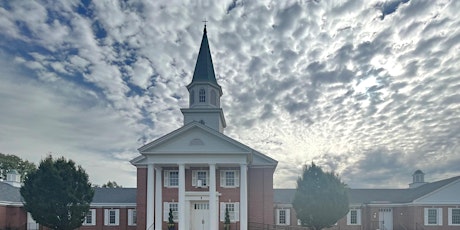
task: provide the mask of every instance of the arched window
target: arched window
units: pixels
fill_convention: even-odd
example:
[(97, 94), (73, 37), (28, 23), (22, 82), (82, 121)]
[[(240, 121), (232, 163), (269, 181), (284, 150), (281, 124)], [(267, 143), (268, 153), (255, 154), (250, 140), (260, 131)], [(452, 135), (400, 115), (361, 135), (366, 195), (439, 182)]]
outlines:
[(205, 91), (204, 89), (200, 89), (199, 92), (199, 102), (205, 102), (206, 100), (205, 101), (206, 95)]
[(194, 102), (194, 91), (193, 89), (190, 93), (190, 104), (193, 104)]
[(211, 93), (211, 104), (213, 105), (217, 105), (216, 102), (216, 94), (214, 90), (212, 90)]

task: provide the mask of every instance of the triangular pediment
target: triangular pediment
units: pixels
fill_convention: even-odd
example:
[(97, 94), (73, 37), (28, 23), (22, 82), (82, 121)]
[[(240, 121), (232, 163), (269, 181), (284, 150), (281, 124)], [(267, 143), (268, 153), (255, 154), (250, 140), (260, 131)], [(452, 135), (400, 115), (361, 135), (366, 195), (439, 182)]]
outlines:
[(137, 150), (142, 155), (132, 160), (131, 163), (135, 164), (139, 163), (148, 157), (164, 155), (177, 157), (184, 156), (184, 157), (197, 155), (218, 156), (229, 156), (234, 155), (245, 156), (249, 164), (263, 166), (277, 166), (277, 161), (229, 137), (217, 131), (197, 122), (192, 122), (143, 146)]
[(247, 154), (253, 151), (252, 149), (236, 141), (197, 122), (193, 122), (162, 137), (139, 148), (139, 152), (144, 155), (155, 154), (189, 154), (193, 153), (206, 154)]
[(460, 198), (458, 194), (460, 190), (460, 177), (457, 178), (457, 179), (446, 185), (439, 188), (434, 191), (423, 196), (415, 200), (414, 199), (414, 203), (419, 204), (460, 204)]

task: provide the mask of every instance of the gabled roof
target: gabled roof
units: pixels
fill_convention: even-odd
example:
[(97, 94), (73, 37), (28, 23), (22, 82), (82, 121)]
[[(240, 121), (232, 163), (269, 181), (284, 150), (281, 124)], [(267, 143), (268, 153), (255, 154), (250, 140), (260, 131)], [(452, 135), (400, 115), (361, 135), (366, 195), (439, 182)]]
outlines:
[(92, 203), (96, 203), (100, 204), (101, 203), (105, 204), (112, 203), (123, 204), (121, 203), (131, 204), (136, 203), (136, 193), (137, 189), (135, 188), (95, 188), (95, 192)]
[[(93, 199), (92, 204), (135, 204), (136, 200), (137, 188), (94, 188), (95, 191)], [(20, 188), (13, 186), (3, 182), (0, 182), (0, 204), (11, 204), (22, 205), (23, 200), (20, 194)]]
[[(397, 204), (412, 203), (417, 199), (436, 191), (460, 179), (460, 175), (456, 177), (454, 177), (422, 185), (416, 188), (400, 189), (349, 189), (349, 204)], [(294, 197), (296, 189), (274, 189), (274, 203), (280, 203), (291, 202)]]
[(0, 203), (21, 203), (22, 205), (22, 198), (20, 194), (20, 188), (16, 187), (13, 186), (4, 182), (0, 182)]
[(193, 76), (192, 81), (189, 86), (193, 84), (198, 82), (203, 83), (210, 83), (220, 87), (217, 82), (216, 79), (213, 66), (212, 59), (209, 46), (207, 35), (206, 26), (205, 26), (204, 30), (201, 44), (197, 59), (197, 60)]
[[(198, 122), (194, 121), (187, 124), (139, 148), (138, 151), (143, 155), (131, 160), (131, 164), (139, 164), (147, 157), (144, 155), (157, 154), (194, 154), (198, 153), (203, 154), (217, 154), (221, 152), (227, 154), (245, 154), (249, 156), (252, 163), (259, 165), (268, 165), (275, 166), (277, 165), (277, 161), (243, 144), (209, 127)], [(199, 133), (204, 136), (208, 136), (209, 141), (214, 143), (207, 146), (188, 146), (192, 138), (191, 134), (195, 134)], [(175, 152), (170, 150), (166, 151), (167, 147), (186, 149), (181, 152)], [(217, 143), (223, 144), (218, 147)]]

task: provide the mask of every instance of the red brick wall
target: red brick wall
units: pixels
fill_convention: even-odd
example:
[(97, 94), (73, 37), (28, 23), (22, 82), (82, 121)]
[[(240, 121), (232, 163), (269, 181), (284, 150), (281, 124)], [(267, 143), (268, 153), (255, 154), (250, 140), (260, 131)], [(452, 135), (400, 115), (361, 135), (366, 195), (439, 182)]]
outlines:
[(273, 178), (274, 168), (249, 168), (248, 171), (248, 221), (253, 223), (274, 224), (273, 207)]
[(146, 215), (147, 183), (147, 168), (139, 168), (138, 166), (137, 171), (137, 206), (136, 208), (137, 212), (137, 225), (138, 229), (146, 229)]
[(27, 214), (23, 207), (11, 206), (1, 206), (0, 209), (0, 229), (3, 228), (7, 227), (16, 228), (23, 228), (26, 226), (27, 220)]

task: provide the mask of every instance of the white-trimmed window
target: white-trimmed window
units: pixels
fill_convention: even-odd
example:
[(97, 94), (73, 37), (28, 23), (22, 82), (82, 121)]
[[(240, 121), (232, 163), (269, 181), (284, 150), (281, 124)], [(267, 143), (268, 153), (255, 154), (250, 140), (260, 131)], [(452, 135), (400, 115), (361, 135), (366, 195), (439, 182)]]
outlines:
[(178, 170), (165, 170), (164, 173), (164, 186), (167, 187), (178, 187), (179, 183), (179, 174)]
[(205, 102), (206, 100), (206, 93), (204, 89), (200, 89), (199, 92), (199, 102)]
[(192, 173), (192, 186), (201, 187), (206, 187), (208, 186), (209, 176), (208, 170), (193, 170)]
[(347, 225), (361, 225), (361, 210), (359, 209), (350, 209), (347, 215)]
[(238, 187), (239, 185), (239, 171), (235, 170), (224, 170), (220, 171), (220, 186), (223, 187)]
[(239, 221), (239, 202), (221, 202), (220, 205), (220, 221), (224, 222), (225, 220), (225, 214), (226, 210), (228, 210), (230, 221), (233, 222)]
[(164, 216), (163, 221), (167, 222), (169, 218), (169, 211), (172, 210), (173, 218), (174, 222), (178, 222), (178, 203), (176, 202), (164, 202), (164, 208), (163, 206)]
[(290, 209), (276, 209), (276, 225), (290, 225)]
[(109, 226), (115, 226), (119, 225), (119, 209), (105, 209), (104, 212), (104, 225)]
[(449, 208), (448, 211), (448, 219), (449, 225), (460, 226), (460, 208)]
[(431, 225), (442, 225), (442, 208), (425, 208), (424, 211), (424, 224), (428, 226)]
[(128, 224), (129, 226), (133, 226), (137, 225), (137, 213), (136, 209), (128, 209)]
[(89, 209), (89, 211), (88, 211), (82, 224), (82, 225), (89, 226), (94, 226), (96, 223), (96, 209)]

